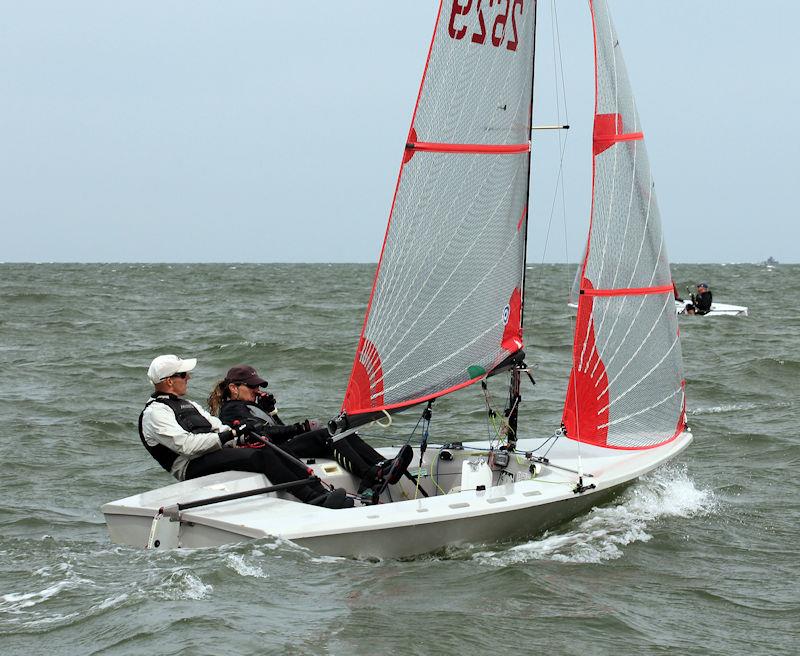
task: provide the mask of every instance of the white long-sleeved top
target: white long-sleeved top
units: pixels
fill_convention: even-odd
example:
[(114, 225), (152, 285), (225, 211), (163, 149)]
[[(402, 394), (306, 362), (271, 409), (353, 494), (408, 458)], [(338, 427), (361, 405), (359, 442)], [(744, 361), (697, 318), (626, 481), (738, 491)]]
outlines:
[[(186, 468), (191, 460), (206, 453), (218, 450), (223, 447), (217, 432), (193, 434), (187, 431), (178, 424), (173, 410), (164, 403), (152, 402), (144, 410), (142, 418), (142, 433), (147, 443), (152, 446), (160, 444), (178, 454), (171, 468), (171, 474), (180, 481), (185, 480)], [(189, 400), (210, 423), (214, 430), (218, 431), (227, 427), (216, 417), (211, 415), (195, 402)]]

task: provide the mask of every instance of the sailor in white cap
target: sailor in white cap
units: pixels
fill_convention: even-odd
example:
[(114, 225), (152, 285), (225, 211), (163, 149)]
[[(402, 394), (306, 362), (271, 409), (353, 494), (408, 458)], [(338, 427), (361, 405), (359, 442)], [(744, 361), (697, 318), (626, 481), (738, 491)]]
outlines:
[[(181, 398), (186, 394), (191, 374), (197, 363), (195, 358), (183, 359), (173, 354), (157, 356), (151, 363), (147, 374), (155, 389), (139, 417), (139, 436), (144, 446), (162, 467), (180, 481), (230, 470), (262, 473), (274, 484), (298, 481), (309, 477), (308, 469), (276, 457), (268, 449), (222, 448), (226, 446), (243, 446), (253, 429), (246, 423), (233, 428), (225, 425), (194, 402)], [(290, 489), (291, 493), (302, 501), (331, 508), (345, 507), (347, 500), (342, 489), (329, 494), (316, 478), (306, 484)]]

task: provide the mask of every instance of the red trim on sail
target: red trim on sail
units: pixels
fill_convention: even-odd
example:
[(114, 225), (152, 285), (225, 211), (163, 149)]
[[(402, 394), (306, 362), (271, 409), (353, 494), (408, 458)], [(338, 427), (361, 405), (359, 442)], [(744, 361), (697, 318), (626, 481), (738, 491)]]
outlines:
[(682, 410), (679, 416), (675, 436), (674, 434), (673, 439), (675, 437), (685, 430), (687, 424), (686, 421), (686, 396), (685, 392), (686, 384), (686, 380), (682, 378), (681, 383), (681, 387), (683, 396), (682, 403)]
[(343, 410), (349, 412), (355, 408), (369, 408), (374, 405), (382, 405), (384, 400), (383, 396), (384, 388), (381, 359), (377, 349), (371, 341), (362, 336), (360, 341), (355, 364), (345, 396)]
[(637, 288), (598, 289), (582, 289), (581, 294), (589, 296), (603, 296), (601, 297), (636, 295), (658, 294), (673, 291), (672, 285)]
[(520, 218), (517, 225), (517, 232), (519, 232), (522, 226), (527, 213), (527, 203), (523, 208)]
[[(594, 326), (592, 317), (593, 297), (584, 295), (580, 300), (576, 321), (575, 336), (573, 347), (573, 365), (568, 386), (562, 421), (567, 430), (567, 437), (578, 441), (605, 447), (607, 443), (609, 415), (609, 403), (608, 380), (605, 367), (596, 348)], [(591, 282), (584, 277), (581, 287), (591, 289)], [(603, 391), (598, 397), (598, 389)]]
[(593, 145), (593, 154), (598, 155), (619, 141), (643, 140), (643, 132), (625, 133), (623, 126), (622, 114), (616, 113), (614, 114), (595, 114)]
[(513, 154), (527, 152), (530, 150), (530, 142), (522, 144), (459, 144), (409, 141), (406, 145), (406, 151), (419, 151), (453, 153), (494, 154)]
[(509, 300), (508, 307), (508, 316), (501, 341), (501, 347), (511, 354), (515, 353), (523, 348), (521, 317), (521, 308), (522, 302), (520, 289), (517, 286), (513, 291)]

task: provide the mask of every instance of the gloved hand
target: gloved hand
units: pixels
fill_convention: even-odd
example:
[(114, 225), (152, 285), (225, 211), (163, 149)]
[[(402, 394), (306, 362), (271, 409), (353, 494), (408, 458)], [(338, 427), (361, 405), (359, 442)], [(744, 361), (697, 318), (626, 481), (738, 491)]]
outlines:
[(253, 444), (262, 443), (263, 439), (258, 433), (261, 424), (256, 420), (245, 419), (244, 421), (236, 420), (232, 423), (231, 429), (236, 440), (236, 445), (240, 446), (248, 444)]
[(322, 427), (322, 423), (318, 420), (314, 419), (306, 419), (298, 425), (302, 428), (304, 432), (314, 431)]
[(275, 414), (277, 411), (275, 397), (269, 393), (259, 392), (256, 402), (257, 407), (258, 407), (268, 414)]

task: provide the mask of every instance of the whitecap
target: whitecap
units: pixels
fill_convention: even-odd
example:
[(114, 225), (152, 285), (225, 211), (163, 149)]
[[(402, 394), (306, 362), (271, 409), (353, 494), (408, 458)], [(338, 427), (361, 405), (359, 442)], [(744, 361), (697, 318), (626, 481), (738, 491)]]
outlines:
[(209, 584), (205, 584), (199, 577), (185, 570), (176, 570), (166, 580), (163, 585), (164, 589), (163, 595), (170, 599), (190, 599), (197, 600), (205, 598), (209, 593), (213, 591), (213, 586)]
[(349, 560), (347, 558), (336, 556), (317, 556), (310, 559), (311, 563), (325, 564), (336, 563)]
[(70, 580), (62, 580), (42, 590), (33, 592), (23, 593), (10, 593), (0, 596), (0, 612), (8, 612), (12, 613), (19, 612), (23, 609), (40, 604), (57, 595), (63, 590), (75, 587), (75, 582)]
[(99, 610), (103, 610), (115, 607), (121, 604), (128, 599), (129, 596), (126, 592), (121, 594), (104, 600), (99, 604), (95, 607)]
[(50, 625), (62, 625), (80, 616), (80, 613), (76, 612), (64, 614), (53, 614), (19, 623), (27, 629)]
[(227, 557), (227, 562), (232, 569), (242, 576), (251, 576), (261, 578), (267, 578), (268, 576), (259, 566), (247, 563), (242, 555), (236, 554), (229, 554)]
[(55, 582), (41, 590), (32, 592), (12, 592), (0, 596), (0, 612), (20, 613), (23, 609), (38, 605), (66, 590), (94, 586), (94, 581), (76, 575), (71, 564), (65, 561), (53, 566), (45, 566), (39, 569), (34, 573), (45, 578), (57, 571), (66, 575), (63, 579)]

